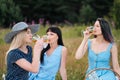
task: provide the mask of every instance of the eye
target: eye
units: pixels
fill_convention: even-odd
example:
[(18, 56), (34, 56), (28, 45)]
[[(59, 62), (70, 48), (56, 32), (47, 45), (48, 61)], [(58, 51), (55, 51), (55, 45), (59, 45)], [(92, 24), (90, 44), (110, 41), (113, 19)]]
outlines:
[(52, 32), (50, 35), (54, 35)]
[(27, 31), (27, 34), (32, 34), (31, 31)]
[(98, 24), (96, 27), (100, 27)]

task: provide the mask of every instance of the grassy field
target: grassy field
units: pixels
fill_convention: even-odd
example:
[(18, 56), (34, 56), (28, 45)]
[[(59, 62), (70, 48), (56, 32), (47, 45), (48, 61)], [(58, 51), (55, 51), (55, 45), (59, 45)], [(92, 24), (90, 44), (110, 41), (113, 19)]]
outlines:
[[(65, 45), (68, 49), (67, 65), (67, 72), (68, 80), (84, 80), (85, 72), (86, 71), (88, 62), (87, 61), (87, 54), (80, 60), (76, 60), (74, 56), (75, 56), (75, 52), (78, 47), (80, 44), (83, 37), (81, 35), (81, 30), (85, 28), (86, 27), (81, 26), (77, 26), (71, 27), (65, 26), (67, 27), (61, 27), (62, 32), (63, 36), (64, 43)], [(0, 29), (0, 80), (2, 80), (1, 78), (3, 73), (7, 72), (6, 71), (5, 59), (3, 58), (5, 58), (5, 54), (9, 47), (9, 44), (4, 43), (3, 38), (5, 34), (10, 30), (8, 29)], [(118, 49), (120, 49), (120, 35), (119, 36), (120, 30), (115, 30), (113, 29), (112, 31), (116, 42), (118, 46)], [(45, 35), (45, 32), (47, 28), (47, 27), (45, 28), (41, 26), (40, 30), (39, 31), (38, 33), (41, 37), (44, 33)], [(56, 78), (56, 80), (61, 80), (59, 73), (58, 74)], [(120, 61), (120, 50), (118, 51), (119, 57), (118, 55), (119, 59), (119, 63)]]

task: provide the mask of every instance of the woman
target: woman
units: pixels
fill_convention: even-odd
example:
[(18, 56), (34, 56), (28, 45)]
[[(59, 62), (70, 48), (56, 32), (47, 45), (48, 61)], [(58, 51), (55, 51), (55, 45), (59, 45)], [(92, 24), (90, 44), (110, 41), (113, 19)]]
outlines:
[[(81, 59), (85, 54), (86, 50), (88, 50), (88, 57), (89, 65), (87, 71), (88, 74), (91, 70), (98, 68), (108, 68), (108, 69), (113, 67), (113, 70), (117, 72), (120, 76), (120, 68), (118, 62), (118, 56), (117, 47), (115, 43), (111, 32), (110, 27), (107, 21), (106, 21), (102, 18), (98, 18), (95, 23), (94, 26), (93, 32), (94, 33), (89, 33), (89, 29), (87, 27), (87, 29), (84, 33), (84, 37), (82, 42), (76, 52), (75, 58), (77, 59)], [(98, 77), (102, 80), (116, 80), (115, 77), (115, 76), (112, 72), (108, 71), (103, 71), (101, 70), (96, 72)], [(88, 38), (93, 34), (94, 36), (93, 40)], [(112, 66), (110, 66), (110, 60), (112, 60)], [(88, 78), (87, 80), (89, 80)]]
[(67, 80), (66, 68), (64, 67), (66, 67), (66, 63), (67, 51), (66, 46), (65, 48), (63, 43), (62, 36), (60, 29), (57, 27), (49, 27), (47, 30), (47, 35), (49, 39), (49, 43), (47, 47), (46, 48), (42, 50), (41, 58), (41, 62), (40, 60), (41, 63), (40, 65), (39, 72), (37, 74), (31, 73), (30, 72), (30, 76), (29, 80), (55, 80), (55, 77), (59, 69), (60, 73), (60, 74), (62, 78), (62, 80)]
[(12, 29), (11, 32), (8, 33), (5, 37), (5, 42), (7, 43), (11, 43), (10, 46), (9, 51), (8, 49), (6, 57), (7, 67), (7, 72), (5, 78), (7, 80), (28, 80), (28, 75), (29, 71), (31, 72), (35, 72), (35, 73), (39, 71), (39, 62), (40, 56), (39, 56), (41, 52), (43, 47), (43, 43), (42, 39), (37, 41), (35, 44), (33, 51), (33, 59), (32, 56), (32, 47), (28, 44), (32, 42), (32, 33), (34, 33), (38, 31), (39, 27), (38, 25), (32, 26), (30, 26), (23, 22), (18, 22), (20, 23), (15, 24)]

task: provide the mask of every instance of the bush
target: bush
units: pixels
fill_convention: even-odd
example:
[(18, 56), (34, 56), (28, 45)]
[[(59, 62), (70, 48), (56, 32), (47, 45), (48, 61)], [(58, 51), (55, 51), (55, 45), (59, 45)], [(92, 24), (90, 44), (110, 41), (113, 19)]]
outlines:
[(11, 22), (12, 23), (15, 21), (17, 21), (23, 18), (21, 17), (20, 12), (20, 8), (16, 5), (15, 4), (13, 1), (14, 0), (0, 0), (0, 7), (1, 5), (0, 10), (0, 19), (1, 17), (0, 22), (0, 26), (9, 27)]
[(114, 0), (114, 5), (110, 14), (110, 15), (113, 19), (115, 26), (116, 29), (120, 29), (120, 20), (119, 16), (120, 12), (120, 0)]
[(91, 22), (96, 19), (96, 15), (95, 11), (90, 7), (92, 6), (87, 5), (83, 5), (82, 9), (80, 11), (80, 16), (79, 20), (81, 23), (85, 23), (86, 24), (90, 22)]

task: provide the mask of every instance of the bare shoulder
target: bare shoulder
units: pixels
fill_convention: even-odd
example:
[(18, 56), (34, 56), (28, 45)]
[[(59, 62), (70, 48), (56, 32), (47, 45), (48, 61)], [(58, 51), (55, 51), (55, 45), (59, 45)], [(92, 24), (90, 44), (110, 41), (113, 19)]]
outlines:
[(115, 43), (113, 43), (111, 50), (113, 52), (117, 50), (117, 44)]
[(67, 54), (67, 49), (64, 45), (62, 48), (62, 54)]
[(62, 51), (67, 51), (67, 49), (64, 45), (62, 48)]
[(117, 44), (115, 43), (113, 43), (112, 48), (112, 49), (117, 48)]

